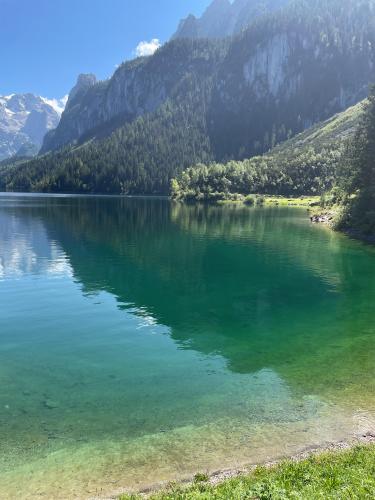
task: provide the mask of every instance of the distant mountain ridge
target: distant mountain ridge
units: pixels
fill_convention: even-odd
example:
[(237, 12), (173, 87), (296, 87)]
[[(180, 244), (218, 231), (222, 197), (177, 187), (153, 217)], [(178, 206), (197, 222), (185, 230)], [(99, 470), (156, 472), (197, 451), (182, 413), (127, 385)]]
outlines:
[(182, 38), (221, 38), (234, 35), (239, 33), (252, 23), (256, 19), (262, 15), (278, 9), (286, 5), (289, 0), (234, 0), (232, 3), (228, 0), (213, 0), (201, 17), (197, 19), (194, 15), (190, 15), (181, 21), (176, 32), (171, 39)]
[(45, 98), (28, 93), (24, 94), (14, 94), (7, 96), (0, 96), (0, 160), (13, 156), (17, 154), (24, 155), (26, 151), (29, 154), (37, 154), (42, 144), (45, 135), (47, 131), (57, 127), (62, 113), (65, 106), (66, 99), (57, 100)]

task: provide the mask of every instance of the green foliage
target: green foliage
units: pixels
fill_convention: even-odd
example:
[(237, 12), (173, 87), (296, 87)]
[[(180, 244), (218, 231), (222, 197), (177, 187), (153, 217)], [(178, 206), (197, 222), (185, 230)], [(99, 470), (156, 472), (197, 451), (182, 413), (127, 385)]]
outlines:
[(339, 172), (339, 181), (334, 201), (342, 205), (343, 209), (338, 222), (338, 227), (367, 236), (375, 236), (375, 86), (371, 90), (369, 98), (364, 107), (364, 111), (354, 138), (349, 144)]
[(244, 200), (244, 202), (246, 205), (253, 206), (257, 204), (257, 197), (253, 195), (247, 195)]
[[(253, 473), (227, 480), (215, 486), (208, 484), (196, 483), (188, 487), (180, 486), (172, 486), (167, 490), (150, 496), (151, 500), (205, 500), (250, 499), (275, 500), (298, 499), (323, 499), (327, 500), (346, 499), (369, 499), (375, 497), (375, 446), (358, 446), (346, 451), (326, 452), (301, 461), (287, 461), (273, 467), (257, 467)], [(141, 497), (134, 495), (122, 497), (122, 500), (131, 499), (135, 500)]]
[(171, 184), (171, 196), (177, 199), (214, 201), (232, 199), (236, 194), (246, 196), (250, 194), (261, 193), (272, 195), (297, 196), (304, 195), (321, 195), (334, 186), (340, 161), (345, 150), (347, 137), (353, 135), (361, 115), (362, 105), (357, 105), (316, 126), (275, 148), (268, 154), (241, 161), (231, 161), (225, 164), (213, 163), (209, 165), (199, 164), (184, 171)]
[(209, 478), (208, 474), (204, 473), (196, 473), (194, 477), (194, 482), (199, 483), (206, 482), (210, 479)]

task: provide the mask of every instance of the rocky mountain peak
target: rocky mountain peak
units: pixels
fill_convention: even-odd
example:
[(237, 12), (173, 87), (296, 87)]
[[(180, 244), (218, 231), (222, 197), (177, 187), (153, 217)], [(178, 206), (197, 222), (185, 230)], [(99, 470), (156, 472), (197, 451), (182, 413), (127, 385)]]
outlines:
[(236, 0), (232, 3), (228, 0), (213, 0), (200, 19), (191, 15), (181, 21), (173, 39), (180, 38), (221, 38), (234, 35), (240, 32), (258, 17), (263, 14), (280, 8), (287, 4), (289, 0)]
[(181, 20), (174, 36), (173, 37), (174, 39), (181, 38), (198, 38), (198, 20), (192, 13), (186, 18)]
[(69, 95), (67, 106), (69, 106), (74, 99), (75, 99), (77, 95), (85, 92), (91, 87), (95, 85), (97, 83), (97, 79), (95, 75), (90, 73), (91, 74), (81, 74), (78, 76), (76, 85), (74, 86)]

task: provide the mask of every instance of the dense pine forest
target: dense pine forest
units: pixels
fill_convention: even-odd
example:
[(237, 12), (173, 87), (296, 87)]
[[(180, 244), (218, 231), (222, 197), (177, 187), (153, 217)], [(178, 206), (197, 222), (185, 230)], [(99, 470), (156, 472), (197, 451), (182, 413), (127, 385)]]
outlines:
[(343, 206), (338, 222), (338, 228), (351, 231), (360, 235), (375, 235), (375, 87), (373, 87), (361, 118), (358, 129), (353, 139), (349, 142), (345, 156), (340, 165), (335, 201)]

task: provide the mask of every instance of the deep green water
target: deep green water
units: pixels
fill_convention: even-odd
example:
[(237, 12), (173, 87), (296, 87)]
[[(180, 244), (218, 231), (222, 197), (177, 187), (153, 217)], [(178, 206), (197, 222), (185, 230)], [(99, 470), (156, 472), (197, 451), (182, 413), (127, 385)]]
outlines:
[(137, 199), (0, 195), (0, 498), (88, 498), (188, 476), (198, 471), (211, 471), (271, 459), (375, 429), (375, 249), (321, 227), (310, 225), (304, 209), (187, 206), (156, 199)]

